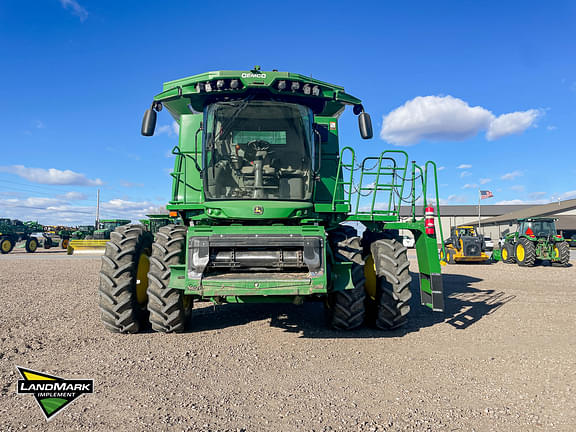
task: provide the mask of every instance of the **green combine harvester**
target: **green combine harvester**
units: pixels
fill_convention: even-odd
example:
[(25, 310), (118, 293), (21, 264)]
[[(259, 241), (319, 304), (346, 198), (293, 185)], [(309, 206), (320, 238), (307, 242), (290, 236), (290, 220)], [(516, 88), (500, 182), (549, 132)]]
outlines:
[(500, 254), (502, 261), (507, 264), (516, 263), (520, 266), (530, 267), (535, 265), (537, 260), (548, 261), (565, 266), (569, 266), (570, 254), (570, 248), (563, 236), (557, 233), (555, 223), (556, 219), (543, 217), (533, 217), (535, 218), (518, 219), (516, 232), (507, 234), (501, 247)]
[[(157, 113), (165, 107), (180, 126), (179, 143), (172, 151), (175, 157), (171, 200), (167, 208), (178, 215), (184, 224), (162, 226), (155, 237), (141, 225), (121, 226), (112, 233), (102, 261), (99, 291), (102, 322), (111, 332), (136, 333), (150, 322), (154, 331), (183, 332), (194, 301), (210, 301), (216, 304), (227, 303), (324, 301), (334, 329), (354, 329), (365, 322), (382, 329), (394, 329), (406, 323), (409, 307), (411, 278), (407, 250), (398, 239), (400, 228), (413, 232), (418, 259), (421, 303), (436, 312), (444, 309), (442, 278), (432, 209), (427, 202), (428, 178), (431, 174), (437, 203), (436, 165), (430, 161), (419, 167), (403, 150), (388, 150), (359, 161), (351, 147), (340, 147), (338, 120), (347, 105), (357, 114), (362, 139), (372, 138), (372, 124), (360, 100), (346, 93), (343, 88), (299, 74), (255, 69), (248, 71), (222, 71), (210, 72), (166, 83), (144, 115), (142, 135), (154, 135)], [(411, 207), (411, 216), (403, 221), (399, 217), (401, 203)], [(415, 201), (421, 195), (427, 214), (416, 214)], [(352, 225), (365, 229), (361, 234)]]

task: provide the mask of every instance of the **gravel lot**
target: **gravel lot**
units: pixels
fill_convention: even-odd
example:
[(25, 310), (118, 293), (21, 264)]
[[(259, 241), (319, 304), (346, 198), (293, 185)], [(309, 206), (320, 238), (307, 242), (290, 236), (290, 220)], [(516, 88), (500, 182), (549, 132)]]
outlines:
[[(443, 267), (448, 312), (436, 315), (419, 306), (416, 293), (408, 327), (388, 334), (367, 328), (343, 334), (325, 328), (321, 304), (289, 305), (200, 305), (194, 310), (188, 333), (167, 335), (151, 333), (124, 336), (109, 333), (100, 325), (96, 291), (100, 258), (69, 256), (50, 250), (31, 255), (18, 252), (0, 257), (0, 291), (2, 302), (0, 326), (0, 430), (99, 430), (280, 431), (513, 431), (576, 430), (576, 328), (574, 321), (576, 306), (576, 266), (520, 268), (515, 265), (457, 265)], [(47, 423), (31, 395), (16, 395), (17, 365), (68, 378), (94, 378), (95, 393), (81, 397)], [(417, 267), (411, 250), (412, 267)]]

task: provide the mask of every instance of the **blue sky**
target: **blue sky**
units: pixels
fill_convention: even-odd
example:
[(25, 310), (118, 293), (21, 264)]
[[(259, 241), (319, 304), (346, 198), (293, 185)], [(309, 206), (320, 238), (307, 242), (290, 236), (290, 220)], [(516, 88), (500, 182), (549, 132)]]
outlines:
[(178, 142), (165, 111), (158, 118), (162, 133), (148, 139), (139, 135), (141, 116), (164, 81), (218, 69), (246, 70), (257, 64), (265, 70), (277, 69), (307, 74), (345, 87), (348, 92), (362, 99), (374, 122), (375, 139), (362, 142), (351, 109), (342, 116), (340, 127), (342, 143), (356, 147), (361, 155), (376, 154), (388, 148), (404, 149), (417, 161), (435, 160), (440, 168), (441, 202), (448, 204), (477, 203), (478, 189), (490, 189), (495, 195), (484, 203), (540, 203), (576, 197), (576, 151), (573, 144), (576, 133), (576, 3), (523, 1), (493, 2), (314, 2), (302, 3), (242, 2), (126, 1), (47, 0), (30, 3), (15, 0), (0, 2), (0, 59), (3, 102), (0, 109), (0, 216), (37, 219), (42, 223), (76, 223), (93, 221), (96, 190), (100, 187), (104, 217), (138, 217), (167, 203), (171, 190), (169, 150)]

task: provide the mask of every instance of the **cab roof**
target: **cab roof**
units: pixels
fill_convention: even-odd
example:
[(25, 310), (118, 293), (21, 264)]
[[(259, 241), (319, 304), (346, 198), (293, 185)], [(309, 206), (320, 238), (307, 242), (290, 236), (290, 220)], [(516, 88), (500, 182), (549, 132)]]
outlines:
[(245, 71), (211, 71), (164, 83), (162, 92), (155, 96), (154, 101), (162, 103), (176, 119), (183, 114), (201, 112), (206, 104), (221, 100), (243, 99), (251, 94), (259, 94), (266, 98), (283, 99), (311, 106), (317, 115), (326, 116), (338, 116), (344, 109), (346, 105), (358, 106), (362, 110), (361, 100), (345, 92), (343, 87), (332, 84), (299, 74), (289, 72), (269, 71), (263, 71), (257, 66), (251, 70)]

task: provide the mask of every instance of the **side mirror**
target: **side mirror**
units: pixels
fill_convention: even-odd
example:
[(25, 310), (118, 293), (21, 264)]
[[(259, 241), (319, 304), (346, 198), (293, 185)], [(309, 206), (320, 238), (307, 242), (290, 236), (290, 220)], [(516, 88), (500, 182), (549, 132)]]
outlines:
[(147, 109), (144, 115), (142, 123), (141, 134), (144, 136), (152, 136), (154, 135), (157, 117), (156, 111), (152, 108)]
[(369, 114), (365, 112), (361, 112), (358, 117), (359, 126), (360, 134), (363, 139), (369, 139), (373, 137), (373, 131), (372, 126), (371, 119)]

